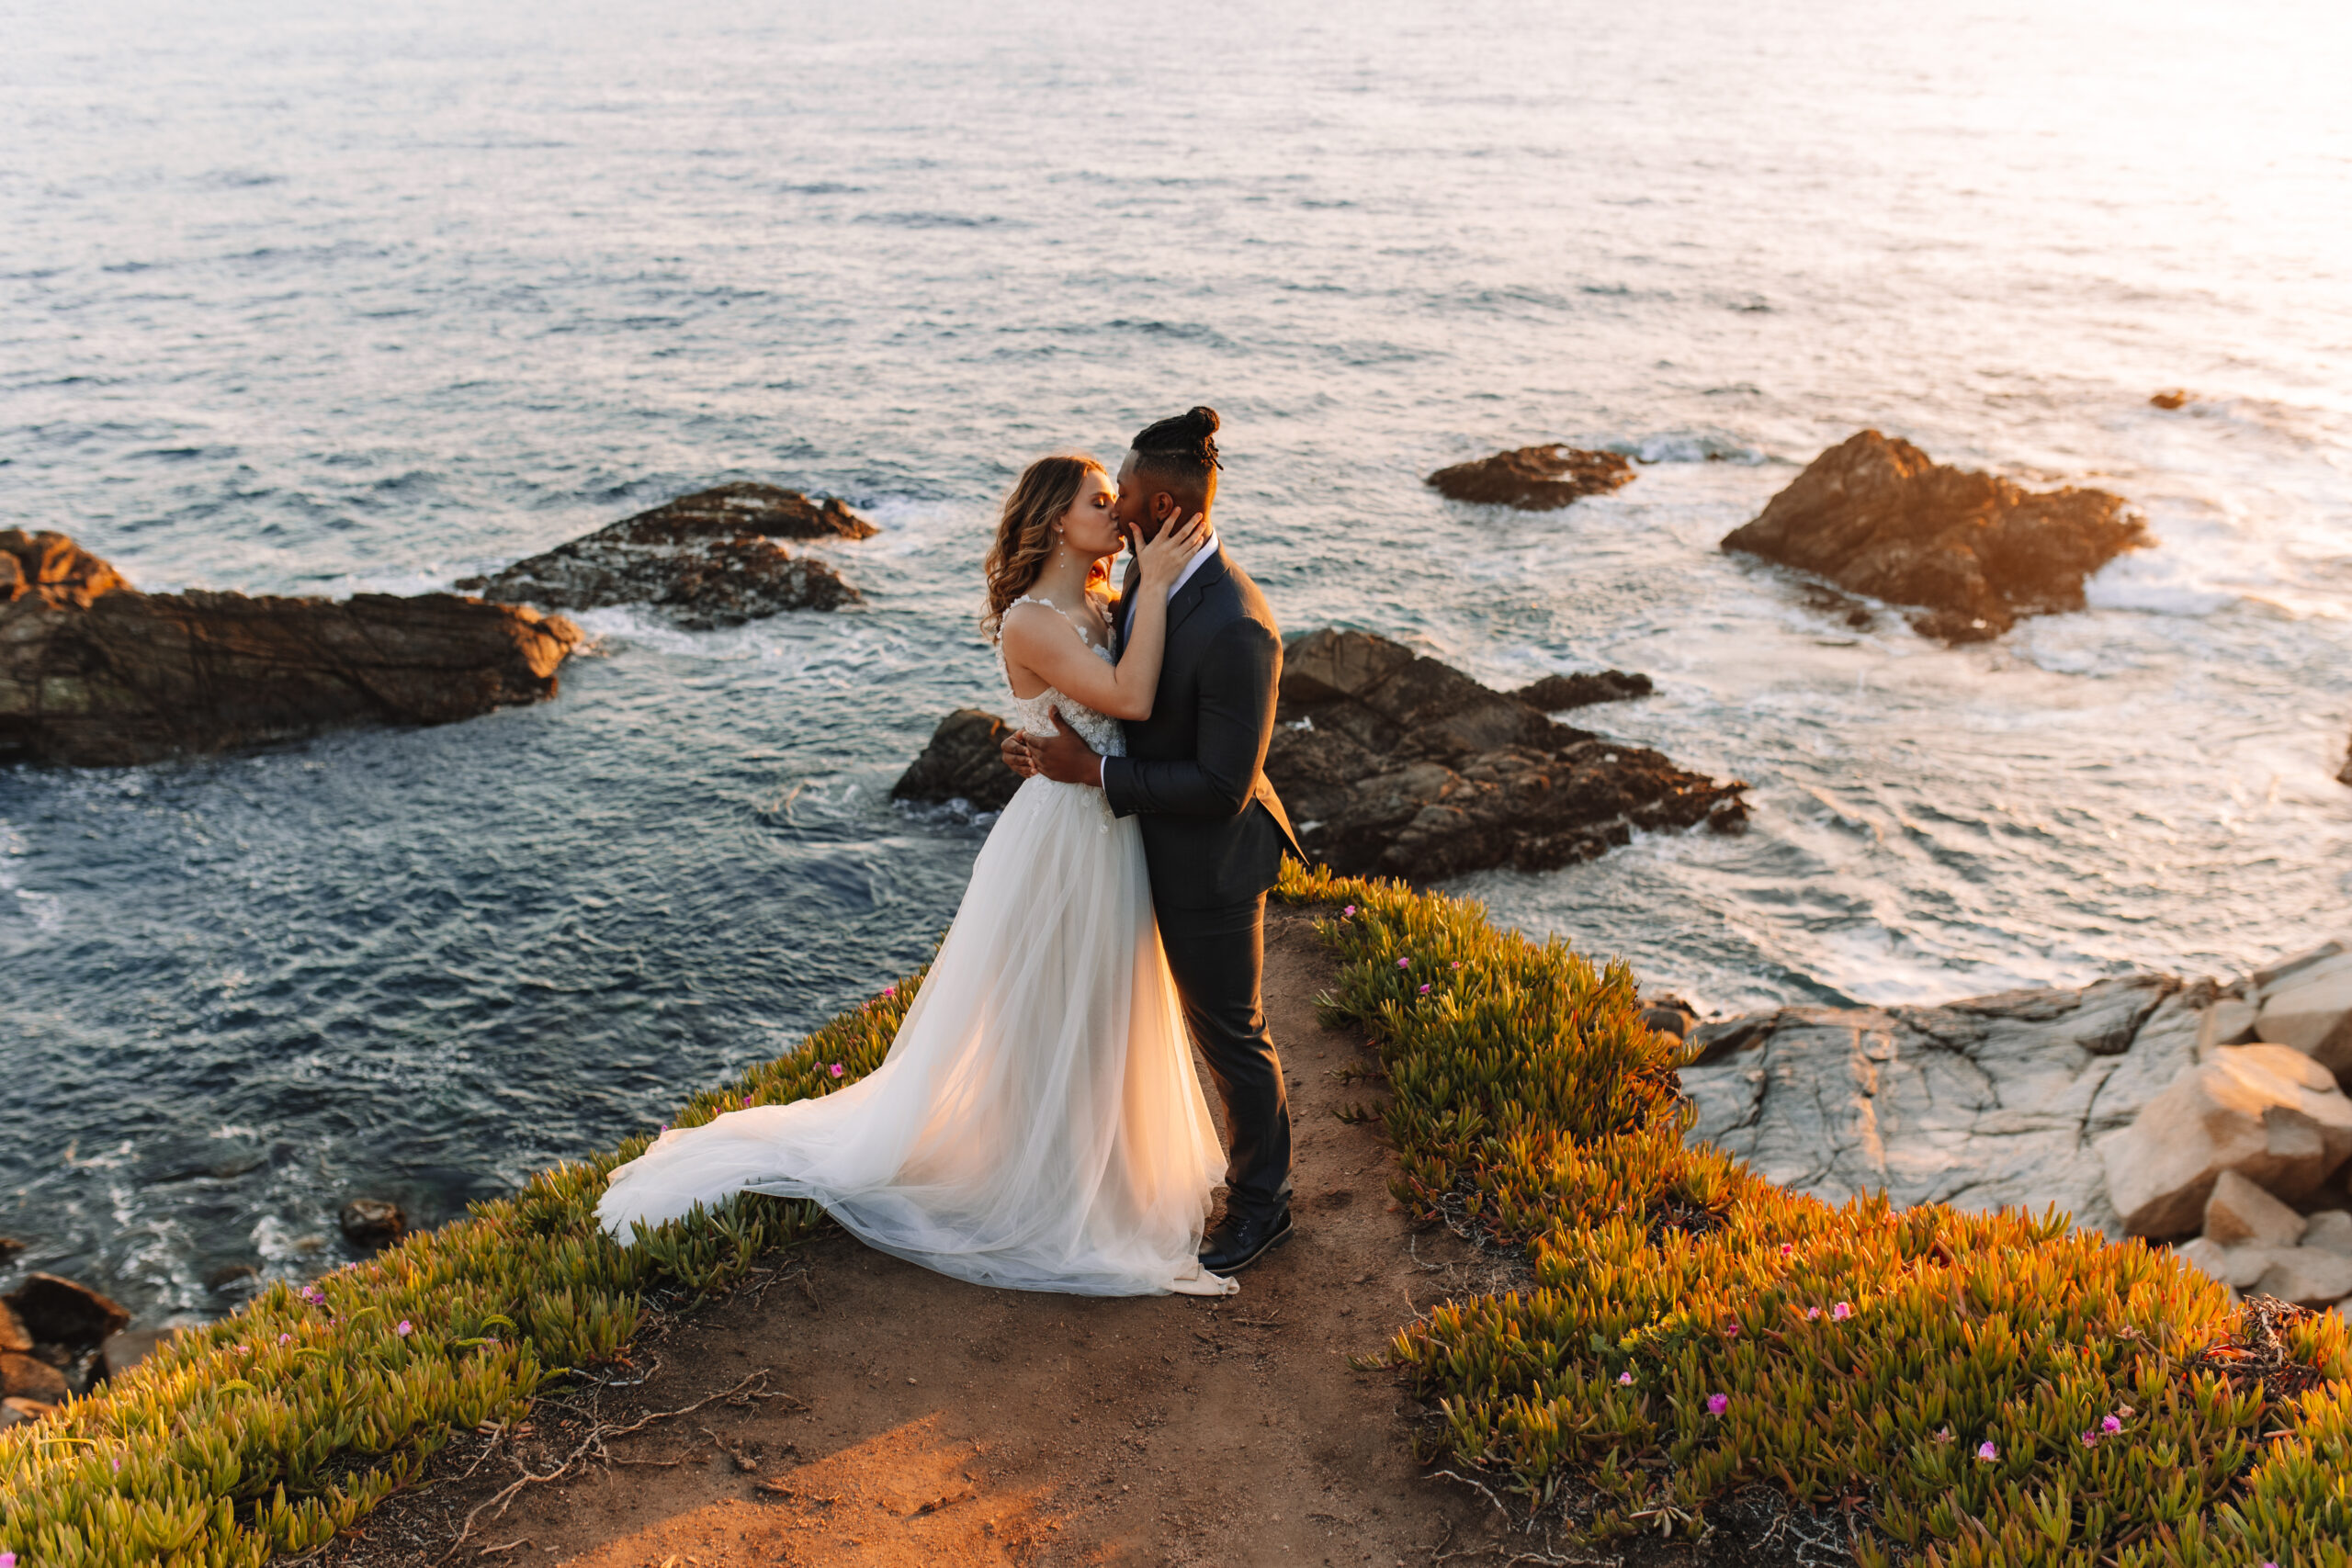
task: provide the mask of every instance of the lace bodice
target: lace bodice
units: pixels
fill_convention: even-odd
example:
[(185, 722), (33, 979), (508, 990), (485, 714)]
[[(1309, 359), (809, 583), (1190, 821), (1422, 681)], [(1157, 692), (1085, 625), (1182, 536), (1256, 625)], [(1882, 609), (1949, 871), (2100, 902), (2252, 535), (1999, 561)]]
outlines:
[[(1015, 726), (1026, 733), (1044, 737), (1053, 732), (1048, 712), (1058, 711), (1065, 726), (1075, 732), (1101, 755), (1125, 756), (1125, 734), (1121, 723), (1064, 695), (1050, 685), (1035, 697), (1023, 698), (1012, 693), (1007, 667), (1007, 693), (1012, 701)], [(1115, 663), (1109, 649), (1093, 643), (1080, 631), (1080, 639), (1107, 663)], [(1037, 604), (1063, 614), (1045, 599), (1023, 594), (1013, 602)], [(1001, 668), (1004, 668), (1000, 642)]]

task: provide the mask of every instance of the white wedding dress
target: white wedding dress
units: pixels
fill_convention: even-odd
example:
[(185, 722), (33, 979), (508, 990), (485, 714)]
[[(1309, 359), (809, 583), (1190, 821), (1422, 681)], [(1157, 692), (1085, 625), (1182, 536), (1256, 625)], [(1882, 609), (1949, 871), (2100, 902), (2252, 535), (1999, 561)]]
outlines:
[[(727, 1112), (699, 1128), (669, 1130), (639, 1157), (615, 1169), (596, 1212), (604, 1229), (625, 1241), (634, 1222), (658, 1224), (744, 1190), (817, 1201), (869, 1247), (985, 1286), (1094, 1294), (1231, 1294), (1238, 1283), (1200, 1269), (1196, 1257), (1223, 1161), (1154, 919), (1138, 825), (1113, 817), (1100, 790), (1033, 777), (1010, 800), (981, 850), (954, 922), (882, 1065), (864, 1079), (817, 1099)], [(1125, 754), (1119, 724), (1050, 690), (1013, 703), (1022, 729), (1046, 736), (1051, 708), (1101, 753)]]

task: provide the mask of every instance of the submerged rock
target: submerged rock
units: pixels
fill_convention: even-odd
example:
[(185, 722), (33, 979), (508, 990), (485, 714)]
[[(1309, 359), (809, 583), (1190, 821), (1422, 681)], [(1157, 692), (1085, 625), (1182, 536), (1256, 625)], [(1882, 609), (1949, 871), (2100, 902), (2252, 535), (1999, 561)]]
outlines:
[(345, 1204), (339, 1213), (339, 1226), (346, 1239), (359, 1246), (381, 1247), (400, 1238), (408, 1230), (408, 1220), (403, 1210), (396, 1203), (386, 1200), (362, 1197), (352, 1200)]
[(109, 565), (56, 533), (0, 532), (0, 753), (61, 765), (123, 765), (306, 738), (329, 728), (361, 723), (437, 724), (552, 696), (559, 667), (581, 636), (570, 623), (526, 609), (453, 595), (360, 594), (344, 602), (202, 592), (147, 595), (130, 587)]
[(1471, 503), (1504, 505), (1525, 511), (1562, 509), (1579, 498), (1613, 491), (1636, 477), (1631, 462), (1618, 454), (1548, 445), (1505, 451), (1485, 458), (1444, 468), (1428, 476), (1426, 482), (1449, 498)]
[(817, 502), (800, 492), (760, 483), (733, 483), (684, 496), (487, 576), (461, 580), (457, 586), (498, 599), (566, 610), (642, 603), (659, 606), (685, 630), (711, 630), (794, 609), (831, 610), (861, 597), (821, 559), (791, 554), (778, 540), (865, 539), (878, 531), (836, 499)]
[[(1502, 864), (1542, 870), (1597, 856), (1639, 829), (1744, 827), (1744, 784), (1720, 783), (1680, 770), (1658, 753), (1555, 723), (1526, 698), (1548, 701), (1571, 686), (1578, 704), (1646, 693), (1647, 678), (1622, 673), (1553, 678), (1509, 696), (1399, 645), (1366, 633), (1323, 629), (1287, 644), (1274, 732), (1264, 767), (1307, 852), (1343, 873), (1370, 872), (1425, 880)], [(962, 798), (979, 809), (1000, 809), (1021, 782), (1001, 761), (1001, 719), (977, 709), (952, 713), (892, 790), (895, 798), (931, 801)]]
[(1820, 456), (1751, 522), (1725, 536), (1721, 546), (1816, 574), (1843, 588), (1895, 604), (1926, 607), (1912, 622), (1921, 633), (1958, 643), (1997, 637), (2023, 616), (2084, 609), (2084, 581), (2118, 554), (2152, 543), (2142, 519), (2117, 495), (2086, 488), (2032, 492), (1996, 476), (1936, 464), (1910, 443), (1866, 429)]

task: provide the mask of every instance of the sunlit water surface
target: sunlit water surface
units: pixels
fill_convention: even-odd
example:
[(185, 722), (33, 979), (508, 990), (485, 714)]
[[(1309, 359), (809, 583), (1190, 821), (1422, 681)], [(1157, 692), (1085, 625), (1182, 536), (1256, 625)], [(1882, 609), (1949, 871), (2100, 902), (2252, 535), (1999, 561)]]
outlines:
[[(0, 523), (66, 529), (146, 587), (423, 591), (713, 481), (752, 477), (851, 498), (884, 532), (831, 552), (866, 603), (699, 637), (609, 611), (553, 704), (429, 732), (350, 734), (270, 755), (116, 772), (0, 773), (1, 1229), (157, 1318), (223, 1311), (215, 1269), (316, 1270), (345, 1255), (331, 1216), (353, 1192), (396, 1196), (424, 1224), (619, 1137), (922, 959), (953, 911), (983, 827), (890, 806), (887, 787), (946, 709), (1001, 699), (971, 614), (991, 506), (1022, 461), (1070, 444), (1110, 454), (1145, 420), (1206, 400), (1228, 420), (1221, 531), (1293, 628), (1340, 622), (1398, 637), (1498, 683), (1604, 665), (1650, 671), (1659, 694), (1584, 720), (1754, 786), (1747, 837), (1654, 839), (1568, 872), (1464, 879), (1503, 918), (1613, 954), (1705, 1007), (1945, 997), (2131, 970), (2233, 971), (2352, 923), (2352, 792), (2333, 780), (2352, 719), (2352, 24), (2342, 6), (1726, 4), (1177, 7), (858, 6), (134, 6), (0, 8)], [(1867, 423), (2031, 481), (2105, 484), (2143, 506), (2162, 544), (2095, 581), (2092, 609), (1958, 651), (1809, 612), (1789, 581), (1714, 548), (1819, 449)], [(1498, 514), (1443, 504), (1419, 480), (1447, 460), (1557, 438), (1642, 457), (1633, 486), (1557, 515)], [(2180, 413), (2147, 404), (2171, 384), (2202, 394)]]

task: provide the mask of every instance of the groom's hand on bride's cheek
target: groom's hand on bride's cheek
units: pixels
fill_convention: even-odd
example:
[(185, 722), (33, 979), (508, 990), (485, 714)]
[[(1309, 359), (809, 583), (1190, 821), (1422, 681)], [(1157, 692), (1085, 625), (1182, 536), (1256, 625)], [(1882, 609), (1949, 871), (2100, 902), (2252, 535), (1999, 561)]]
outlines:
[(1084, 740), (1065, 726), (1057, 710), (1053, 714), (1054, 734), (1049, 738), (1033, 739), (1036, 771), (1048, 778), (1063, 783), (1097, 785), (1101, 783), (1101, 759)]

